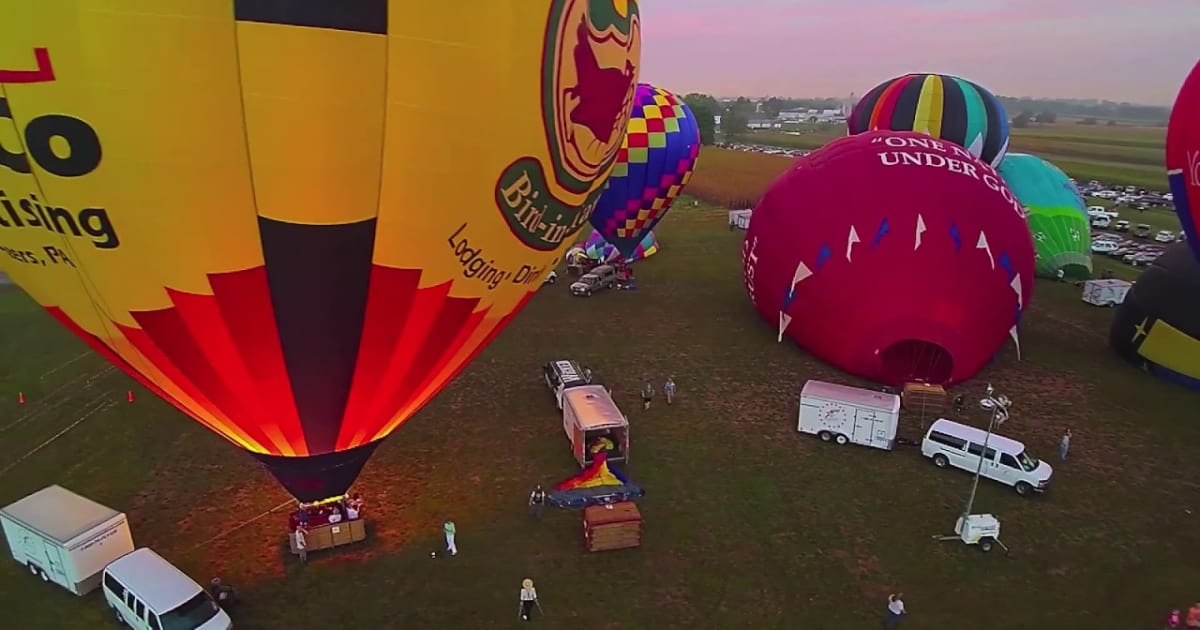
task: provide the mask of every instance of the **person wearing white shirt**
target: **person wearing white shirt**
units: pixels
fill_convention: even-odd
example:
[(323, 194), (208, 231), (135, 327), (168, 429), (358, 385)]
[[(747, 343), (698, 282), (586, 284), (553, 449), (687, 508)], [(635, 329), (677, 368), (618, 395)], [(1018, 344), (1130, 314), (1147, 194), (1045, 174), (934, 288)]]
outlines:
[(884, 621), (884, 628), (887, 630), (894, 630), (898, 627), (903, 615), (907, 613), (903, 601), (903, 592), (898, 592), (888, 596), (887, 615)]
[(359, 518), (359, 513), (353, 504), (350, 504), (346, 510), (348, 520), (355, 520)]
[(527, 578), (522, 581), (522, 587), (519, 594), (520, 602), (519, 612), (522, 620), (528, 621), (531, 617), (535, 606), (540, 610), (540, 605), (537, 600), (537, 593), (532, 580)]
[(299, 555), (301, 562), (306, 562), (307, 558), (307, 542), (304, 528), (301, 526), (297, 526), (294, 533), (295, 541), (295, 545)]

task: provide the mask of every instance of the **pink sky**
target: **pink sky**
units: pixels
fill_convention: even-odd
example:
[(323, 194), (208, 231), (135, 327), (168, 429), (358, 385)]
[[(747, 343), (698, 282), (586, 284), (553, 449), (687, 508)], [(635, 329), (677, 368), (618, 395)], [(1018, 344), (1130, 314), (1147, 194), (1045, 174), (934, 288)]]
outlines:
[(860, 95), (886, 78), (914, 71), (940, 72), (972, 79), (1002, 95), (1095, 98), (1166, 105), (1172, 102), (1184, 77), (1200, 56), (1200, 0), (640, 0), (644, 34), (642, 80), (681, 93), (697, 91), (716, 95), (843, 96), (853, 92)]

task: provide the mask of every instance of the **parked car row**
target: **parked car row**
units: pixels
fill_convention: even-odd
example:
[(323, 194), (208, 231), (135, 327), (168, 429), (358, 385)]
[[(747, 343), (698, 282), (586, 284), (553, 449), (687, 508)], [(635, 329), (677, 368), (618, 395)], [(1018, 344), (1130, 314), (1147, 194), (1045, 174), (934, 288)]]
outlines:
[[(1163, 245), (1152, 243), (1139, 243), (1133, 240), (1122, 238), (1120, 235), (1100, 232), (1093, 233), (1091, 249), (1093, 253), (1106, 255), (1136, 267), (1148, 265), (1161, 256), (1165, 249)], [(1170, 237), (1173, 233), (1167, 232)]]

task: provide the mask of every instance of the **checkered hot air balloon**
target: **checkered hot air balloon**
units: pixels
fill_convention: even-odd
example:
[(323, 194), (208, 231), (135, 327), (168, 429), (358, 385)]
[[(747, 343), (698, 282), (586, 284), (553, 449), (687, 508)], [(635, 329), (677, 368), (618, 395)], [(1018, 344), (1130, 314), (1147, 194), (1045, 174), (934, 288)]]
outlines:
[(646, 84), (638, 84), (628, 130), (606, 190), (599, 200), (591, 219), (592, 225), (606, 241), (614, 246), (628, 259), (632, 257), (645, 237), (662, 218), (691, 178), (700, 148), (700, 135), (695, 116), (679, 97), (665, 90)]
[[(593, 230), (582, 246), (585, 253), (589, 258), (605, 261), (613, 260), (618, 257), (619, 253), (616, 247), (606, 241), (598, 231)], [(659, 245), (653, 231), (647, 233), (631, 255), (627, 256), (621, 255), (626, 263), (632, 263), (653, 255), (659, 251)]]

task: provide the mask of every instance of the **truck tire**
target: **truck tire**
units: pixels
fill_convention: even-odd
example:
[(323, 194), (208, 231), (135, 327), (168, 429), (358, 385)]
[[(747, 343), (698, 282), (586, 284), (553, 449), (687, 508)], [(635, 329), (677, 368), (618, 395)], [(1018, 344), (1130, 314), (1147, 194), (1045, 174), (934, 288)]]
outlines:
[(842, 434), (837, 434), (834, 440), (836, 444), (840, 446), (845, 445), (849, 443), (849, 438)]
[(825, 442), (831, 442), (833, 435), (828, 431), (821, 431), (817, 434), (821, 440)]
[(39, 572), (39, 568), (32, 562), (27, 562), (27, 566), (31, 574), (36, 576)]
[(938, 454), (933, 457), (933, 462), (936, 467), (940, 468), (944, 468), (948, 466), (948, 458), (944, 455)]
[(1022, 481), (1017, 483), (1014, 487), (1017, 494), (1023, 497), (1026, 497), (1032, 494), (1033, 489), (1031, 485), (1027, 483)]
[(980, 540), (978, 544), (981, 551), (985, 553), (989, 552), (992, 550), (994, 543), (993, 539), (990, 537), (985, 537)]

